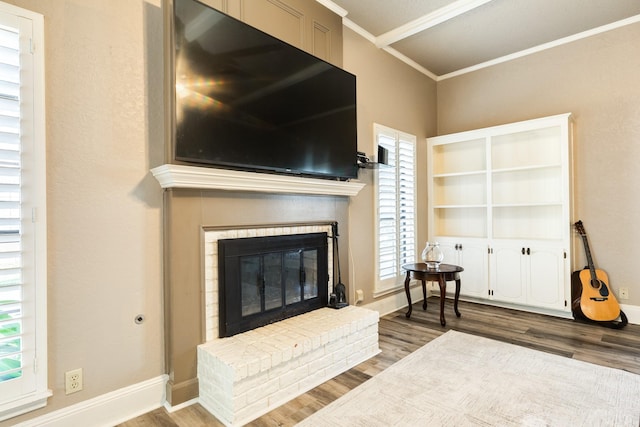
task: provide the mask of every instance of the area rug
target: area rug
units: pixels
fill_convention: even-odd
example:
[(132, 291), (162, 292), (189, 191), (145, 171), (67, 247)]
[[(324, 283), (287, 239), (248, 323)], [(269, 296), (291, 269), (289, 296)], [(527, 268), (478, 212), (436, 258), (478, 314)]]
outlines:
[(451, 330), (427, 344), (301, 422), (299, 426), (558, 426), (640, 426), (640, 375), (575, 360)]

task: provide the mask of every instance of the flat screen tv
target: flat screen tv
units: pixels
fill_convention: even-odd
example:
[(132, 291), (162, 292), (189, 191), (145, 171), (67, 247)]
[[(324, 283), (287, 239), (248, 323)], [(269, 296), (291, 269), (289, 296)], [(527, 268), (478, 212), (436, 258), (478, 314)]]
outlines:
[(210, 166), (254, 171), (293, 174), (323, 178), (346, 180), (357, 177), (356, 79), (354, 75), (195, 0), (174, 0), (175, 135), (174, 154), (176, 160)]

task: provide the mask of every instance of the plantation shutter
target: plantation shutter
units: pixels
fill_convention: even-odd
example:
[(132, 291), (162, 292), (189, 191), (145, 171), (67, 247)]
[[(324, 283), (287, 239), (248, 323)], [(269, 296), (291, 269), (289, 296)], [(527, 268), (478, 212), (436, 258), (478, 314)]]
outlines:
[[(412, 263), (416, 261), (415, 222), (415, 146), (414, 142), (404, 139), (400, 136), (398, 143), (398, 151), (399, 155), (397, 179), (399, 188), (398, 193), (398, 199), (399, 219), (398, 223), (399, 233), (398, 249), (399, 253), (400, 266), (407, 263)], [(398, 269), (399, 274), (403, 273)]]
[(0, 26), (0, 383), (23, 376), (23, 316), (22, 303), (23, 299), (21, 265), (22, 267), (21, 220), (21, 155), (20, 132), (20, 52), (18, 29)]
[(378, 282), (390, 282), (393, 286), (403, 274), (401, 268), (403, 264), (415, 262), (416, 247), (415, 238), (415, 137), (387, 128), (376, 126), (376, 134), (377, 144), (388, 150), (388, 166), (381, 166), (377, 171), (378, 258)]
[(379, 134), (378, 139), (378, 144), (388, 150), (388, 167), (381, 167), (378, 171), (378, 248), (379, 279), (382, 280), (391, 278), (396, 276), (398, 269), (397, 244), (398, 238), (397, 181), (396, 183), (397, 162), (396, 143), (394, 137), (384, 134)]
[(47, 386), (47, 317), (46, 290), (47, 286), (46, 201), (46, 155), (44, 109), (44, 20), (42, 15), (0, 1), (0, 421), (31, 410), (45, 406), (51, 392)]

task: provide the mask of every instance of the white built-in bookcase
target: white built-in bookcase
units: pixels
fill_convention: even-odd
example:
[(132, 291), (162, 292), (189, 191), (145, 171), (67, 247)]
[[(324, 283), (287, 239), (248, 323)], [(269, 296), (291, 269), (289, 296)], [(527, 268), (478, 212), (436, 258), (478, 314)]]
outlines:
[(570, 288), (570, 259), (572, 202), (571, 177), (572, 122), (570, 113), (436, 137), (428, 138), (428, 175), (429, 239), (439, 241), (445, 252), (445, 262), (463, 264), (466, 278), (473, 282), (462, 288), (462, 294), (492, 300), (567, 311)]

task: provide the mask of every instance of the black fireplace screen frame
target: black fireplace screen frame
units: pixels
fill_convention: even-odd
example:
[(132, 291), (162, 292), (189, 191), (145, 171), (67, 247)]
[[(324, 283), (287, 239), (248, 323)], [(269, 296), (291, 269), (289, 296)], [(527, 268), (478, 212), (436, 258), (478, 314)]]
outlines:
[[(329, 281), (328, 266), (328, 234), (325, 232), (218, 240), (219, 324), (219, 337), (227, 337), (297, 315), (327, 306)], [(302, 254), (311, 251), (316, 253), (314, 266), (305, 265), (305, 256), (300, 255), (299, 277), (300, 301), (287, 303), (285, 278), (291, 279), (291, 274), (286, 275), (284, 271), (287, 267), (284, 261), (280, 264), (283, 272), (280, 276), (281, 284), (281, 303), (279, 307), (267, 309), (264, 302), (265, 282), (263, 267), (264, 257), (298, 253)], [(259, 312), (243, 315), (242, 276), (242, 260), (251, 257), (260, 257), (260, 277), (256, 278), (261, 294), (262, 306)], [(306, 297), (304, 291), (306, 281), (306, 272), (308, 267), (315, 269), (317, 284), (317, 295)]]

